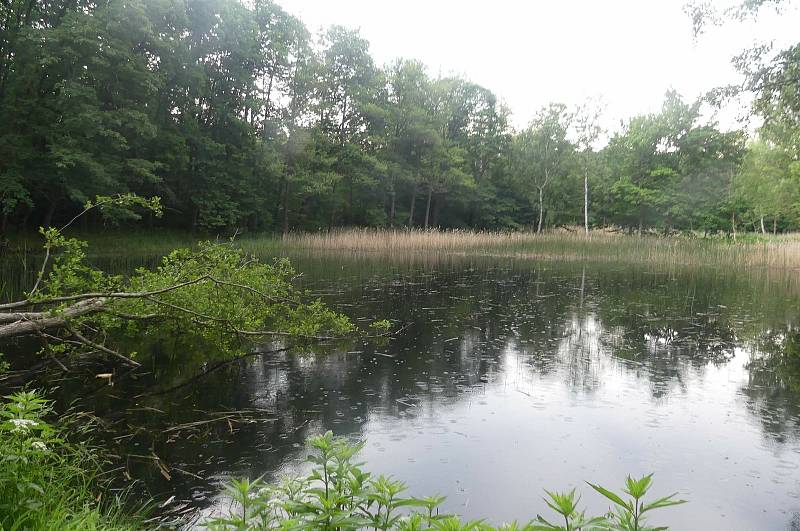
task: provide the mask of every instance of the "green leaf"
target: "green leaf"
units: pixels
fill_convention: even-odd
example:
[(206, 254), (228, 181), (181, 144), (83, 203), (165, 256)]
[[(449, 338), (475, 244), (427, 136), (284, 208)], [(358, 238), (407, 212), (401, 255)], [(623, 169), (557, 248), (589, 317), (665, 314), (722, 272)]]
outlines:
[(624, 508), (629, 510), (633, 510), (633, 506), (628, 502), (624, 500), (619, 496), (611, 491), (599, 485), (593, 484), (589, 482), (586, 483), (596, 491), (614, 503)]
[(658, 499), (650, 503), (642, 505), (641, 512), (642, 513), (655, 509), (672, 506), (683, 504), (688, 502), (685, 500), (680, 499), (676, 500), (672, 499), (679, 493), (673, 493), (673, 494)]

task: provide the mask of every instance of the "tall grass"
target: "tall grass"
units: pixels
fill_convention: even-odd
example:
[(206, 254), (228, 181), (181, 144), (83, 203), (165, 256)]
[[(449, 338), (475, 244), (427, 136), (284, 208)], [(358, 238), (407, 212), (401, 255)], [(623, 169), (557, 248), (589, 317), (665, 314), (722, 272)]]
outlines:
[[(604, 230), (594, 230), (587, 235), (581, 229), (552, 231), (543, 233), (491, 231), (345, 228), (324, 232), (297, 232), (282, 236), (269, 233), (239, 235), (235, 240), (237, 245), (263, 259), (275, 256), (329, 253), (340, 256), (368, 256), (400, 262), (441, 261), (443, 257), (472, 256), (526, 258), (545, 260), (580, 261), (643, 264), (668, 267), (705, 265), (729, 267), (765, 267), (790, 270), (800, 268), (800, 234), (770, 235), (740, 233), (735, 241), (727, 237), (706, 237), (696, 234), (662, 236), (648, 233), (642, 237)], [(162, 257), (176, 248), (196, 246), (198, 240), (229, 239), (227, 235), (202, 235), (170, 230), (126, 230), (70, 234), (87, 241), (89, 257), (93, 265), (110, 272), (128, 272), (139, 266), (154, 267)], [(37, 273), (42, 255), (40, 236), (19, 234), (6, 249), (0, 249), (0, 298), (18, 295)]]
[(800, 235), (764, 236), (747, 236), (736, 241), (723, 238), (704, 238), (690, 235), (676, 236), (660, 236), (648, 235), (640, 237), (605, 231), (593, 231), (589, 233), (564, 231), (543, 233), (518, 232), (354, 229), (344, 229), (321, 233), (297, 233), (288, 235), (283, 242), (285, 248), (352, 253), (381, 253), (389, 255), (403, 256), (437, 253), (519, 257), (528, 257), (541, 259), (601, 261), (666, 265), (716, 265), (742, 267), (800, 268)]

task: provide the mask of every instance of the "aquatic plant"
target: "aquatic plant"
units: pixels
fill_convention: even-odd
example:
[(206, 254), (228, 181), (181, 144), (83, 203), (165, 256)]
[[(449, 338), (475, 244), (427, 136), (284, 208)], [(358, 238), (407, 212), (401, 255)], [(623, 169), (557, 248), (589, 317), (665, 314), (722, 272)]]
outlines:
[[(282, 243), (288, 248), (335, 252), (383, 253), (411, 257), (434, 253), (464, 253), (472, 255), (489, 255), (523, 257), (558, 260), (580, 260), (627, 263), (644, 263), (664, 265), (735, 265), (745, 267), (764, 266), (782, 268), (800, 267), (800, 239), (796, 235), (756, 236), (735, 241), (722, 237), (700, 237), (691, 233), (670, 236), (652, 235), (637, 237), (610, 230), (597, 230), (589, 232), (562, 230), (543, 233), (498, 231), (436, 230), (338, 229), (327, 232), (289, 234)], [(274, 249), (274, 243), (266, 239), (249, 238), (241, 243), (256, 254), (262, 241), (265, 248)]]
[(601, 486), (588, 483), (592, 488), (615, 504), (616, 508), (601, 516), (587, 516), (579, 507), (580, 498), (575, 489), (565, 492), (546, 491), (545, 503), (563, 519), (563, 523), (552, 523), (540, 515), (524, 525), (516, 522), (494, 527), (483, 520), (463, 521), (457, 516), (440, 512), (445, 497), (439, 496), (421, 498), (404, 496), (406, 485), (402, 482), (382, 475), (375, 477), (354, 459), (365, 443), (352, 443), (343, 438), (336, 438), (330, 431), (307, 440), (312, 452), (308, 459), (312, 466), (311, 472), (304, 477), (286, 478), (278, 485), (269, 485), (261, 480), (235, 479), (226, 484), (225, 491), (234, 502), (229, 512), (204, 523), (207, 528), (217, 531), (273, 529), (376, 530), (464, 530), (587, 531), (595, 530), (616, 531), (651, 531), (668, 529), (645, 526), (644, 514), (655, 509), (686, 503), (670, 495), (645, 504), (644, 498), (652, 484), (652, 474), (636, 480), (628, 476), (624, 490), (630, 497), (629, 501)]

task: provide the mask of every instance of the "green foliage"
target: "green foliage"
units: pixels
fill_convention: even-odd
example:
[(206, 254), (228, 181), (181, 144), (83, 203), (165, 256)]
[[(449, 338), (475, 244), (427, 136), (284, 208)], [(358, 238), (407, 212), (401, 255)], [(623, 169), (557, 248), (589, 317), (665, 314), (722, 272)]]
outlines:
[(96, 196), (94, 200), (87, 200), (84, 205), (84, 212), (94, 209), (98, 209), (101, 213), (104, 219), (113, 223), (118, 223), (125, 220), (140, 220), (141, 216), (136, 209), (147, 211), (157, 217), (163, 216), (163, 209), (160, 197), (156, 196), (147, 198), (138, 196), (132, 193), (127, 193), (114, 196), (106, 196), (100, 195)]
[[(509, 110), (486, 88), (459, 77), (431, 76), (420, 61), (398, 60), (381, 70), (372, 58), (368, 43), (358, 31), (335, 26), (314, 37), (301, 21), (270, 0), (230, 0), (187, 2), (156, 1), (43, 3), (12, 1), (5, 5), (0, 26), (0, 231), (54, 225), (73, 217), (92, 196), (132, 193), (164, 197), (164, 226), (212, 232), (316, 230), (336, 226), (412, 226), (517, 230), (583, 223), (586, 205), (590, 225), (732, 232), (743, 220), (749, 227), (767, 210), (775, 231), (800, 228), (797, 201), (785, 202), (797, 188), (799, 139), (797, 72), (798, 45), (772, 55), (766, 48), (753, 49), (734, 61), (746, 78), (745, 87), (756, 95), (755, 110), (765, 121), (759, 135), (784, 152), (789, 163), (776, 183), (771, 172), (761, 180), (780, 193), (760, 195), (756, 189), (735, 186), (744, 137), (742, 132), (725, 133), (700, 119), (699, 102), (685, 103), (674, 91), (667, 94), (661, 112), (631, 118), (601, 151), (595, 145), (600, 136), (597, 109), (546, 105), (528, 128), (515, 133), (509, 125)], [(133, 210), (108, 203), (101, 221), (119, 224), (140, 221)], [(711, 7), (698, 5), (689, 10), (696, 25), (716, 16)], [(756, 13), (761, 2), (747, 2), (729, 13)], [(101, 223), (100, 215), (82, 220), (86, 225)], [(141, 221), (153, 225), (155, 216), (148, 213)], [(590, 190), (584, 205), (584, 186)]]
[(563, 493), (547, 491), (546, 504), (564, 519), (564, 525), (554, 524), (540, 516), (526, 524), (510, 523), (495, 528), (481, 520), (464, 522), (456, 516), (440, 513), (440, 506), (446, 499), (441, 496), (419, 498), (402, 496), (407, 487), (403, 482), (382, 476), (375, 477), (354, 460), (364, 443), (351, 443), (328, 432), (307, 440), (312, 452), (308, 459), (313, 469), (304, 477), (283, 480), (279, 485), (268, 485), (260, 480), (230, 480), (225, 489), (236, 507), (227, 515), (204, 523), (211, 530), (281, 529), (310, 529), (342, 530), (375, 529), (463, 531), (473, 530), (578, 531), (652, 531), (659, 528), (646, 527), (642, 515), (654, 509), (685, 503), (670, 496), (646, 503), (642, 500), (650, 487), (651, 475), (637, 480), (627, 478), (625, 491), (633, 498), (628, 502), (602, 487), (590, 484), (595, 490), (619, 506), (617, 511), (601, 517), (588, 517), (578, 508), (579, 500), (575, 490)]
[(68, 328), (90, 334), (94, 329), (114, 343), (113, 347), (123, 351), (127, 344), (123, 338), (164, 329), (200, 336), (225, 354), (236, 355), (246, 350), (255, 340), (279, 336), (300, 339), (343, 336), (356, 330), (348, 318), (331, 310), (319, 300), (307, 300), (306, 294), (291, 285), (296, 273), (287, 259), (277, 259), (271, 263), (263, 263), (231, 243), (201, 242), (196, 250), (178, 249), (167, 255), (155, 270), (140, 268), (128, 277), (108, 275), (86, 263), (85, 242), (64, 237), (48, 228), (45, 232), (49, 246), (58, 251), (38, 293), (32, 295), (32, 300), (42, 303), (67, 298), (50, 309), (56, 314), (71, 307), (77, 294), (92, 293), (104, 300), (102, 312), (71, 318)]
[(22, 391), (7, 397), (0, 404), (0, 529), (132, 529), (136, 526), (121, 516), (121, 500), (111, 495), (97, 496), (97, 476), (101, 470), (102, 461), (97, 453), (88, 446), (69, 442), (61, 428), (47, 421), (51, 413), (50, 405), (38, 392)]
[(545, 491), (548, 497), (544, 502), (564, 519), (564, 526), (551, 523), (541, 516), (538, 516), (534, 523), (529, 527), (533, 530), (540, 531), (562, 531), (597, 530), (607, 528), (605, 519), (601, 517), (594, 517), (586, 518), (585, 512), (577, 510), (580, 497), (576, 497), (575, 488), (570, 491), (562, 493)]
[(384, 320), (378, 320), (371, 323), (370, 326), (373, 329), (379, 332), (387, 332), (391, 326), (391, 322), (387, 320), (383, 319)]
[(439, 515), (437, 508), (444, 498), (438, 497), (420, 499), (404, 497), (405, 484), (384, 476), (375, 477), (352, 460), (364, 444), (352, 444), (343, 439), (334, 438), (331, 432), (311, 438), (308, 443), (313, 452), (309, 459), (313, 470), (304, 478), (288, 479), (276, 486), (265, 485), (259, 480), (232, 480), (225, 489), (238, 506), (238, 510), (225, 517), (212, 520), (205, 524), (211, 529), (270, 529), (274, 528), (347, 530), (367, 528), (382, 529), (449, 529), (446, 517)]
[(625, 501), (621, 496), (601, 486), (589, 483), (593, 489), (614, 503), (614, 511), (609, 513), (608, 517), (611, 522), (611, 528), (623, 531), (655, 531), (666, 528), (660, 527), (650, 527), (646, 525), (644, 514), (653, 510), (683, 504), (686, 500), (674, 499), (678, 493), (656, 499), (647, 503), (643, 500), (652, 483), (652, 474), (636, 479), (627, 476), (623, 492), (631, 497)]
[(518, 187), (523, 190), (527, 190), (531, 202), (535, 204), (538, 211), (537, 233), (542, 230), (548, 203), (546, 193), (556, 183), (565, 181), (571, 175), (571, 166), (574, 160), (574, 147), (567, 137), (572, 117), (564, 104), (552, 104), (540, 110), (528, 128), (522, 131), (514, 140), (512, 155), (512, 167), (518, 182)]
[[(253, 345), (254, 341), (279, 337), (303, 341), (335, 338), (354, 332), (356, 328), (347, 317), (331, 310), (319, 300), (311, 300), (292, 284), (296, 275), (287, 259), (277, 259), (271, 264), (263, 263), (230, 242), (201, 242), (196, 250), (178, 249), (167, 255), (156, 269), (138, 268), (131, 276), (110, 275), (86, 263), (86, 242), (64, 236), (60, 229), (42, 228), (45, 253), (40, 272), (26, 299), (0, 306), (0, 338), (35, 333), (43, 339), (43, 351), (51, 355), (90, 351), (111, 354), (132, 365), (138, 362), (120, 352), (127, 342), (121, 339), (159, 331), (180, 332), (203, 339), (220, 353), (235, 356)], [(136, 205), (161, 213), (159, 199), (145, 199), (129, 194), (112, 198), (104, 197), (86, 203), (84, 211), (70, 222), (96, 208), (116, 208), (116, 216)], [(21, 319), (15, 308), (44, 308), (37, 312), (27, 311)], [(372, 329), (388, 330), (387, 322), (377, 322)]]

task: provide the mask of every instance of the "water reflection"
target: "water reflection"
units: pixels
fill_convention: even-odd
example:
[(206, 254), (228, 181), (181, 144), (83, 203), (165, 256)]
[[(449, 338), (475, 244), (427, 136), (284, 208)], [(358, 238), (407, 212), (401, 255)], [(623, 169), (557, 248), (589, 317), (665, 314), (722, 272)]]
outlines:
[[(677, 529), (784, 529), (800, 509), (800, 364), (796, 278), (763, 278), (708, 270), (666, 271), (521, 262), (467, 260), (444, 265), (395, 267), (303, 262), (309, 288), (356, 319), (380, 316), (408, 326), (403, 335), (386, 345), (366, 343), (329, 347), (323, 355), (286, 353), (247, 358), (176, 392), (141, 398), (134, 405), (150, 412), (136, 419), (153, 428), (123, 441), (128, 448), (146, 447), (177, 471), (167, 483), (151, 465), (136, 470), (149, 475), (152, 488), (211, 513), (225, 505), (218, 493), (218, 482), (231, 475), (267, 475), (268, 480), (303, 468), (304, 438), (324, 430), (369, 441), (363, 456), (374, 472), (393, 474), (407, 481), (414, 494), (447, 494), (447, 508), (469, 517), (488, 517), (495, 522), (528, 518), (544, 510), (540, 489), (579, 486), (584, 479), (616, 485), (627, 474), (655, 473), (658, 492), (678, 491), (693, 502), (664, 514), (663, 522)], [(202, 346), (172, 339), (154, 341), (148, 375), (92, 399), (98, 412), (119, 411), (119, 401), (148, 385), (167, 387), (202, 369), (207, 353)], [(264, 412), (267, 417), (250, 423), (215, 426), (179, 437), (166, 435), (163, 428), (203, 416), (206, 412), (238, 409)], [(606, 506), (587, 492), (585, 499), (592, 511), (602, 512)]]

